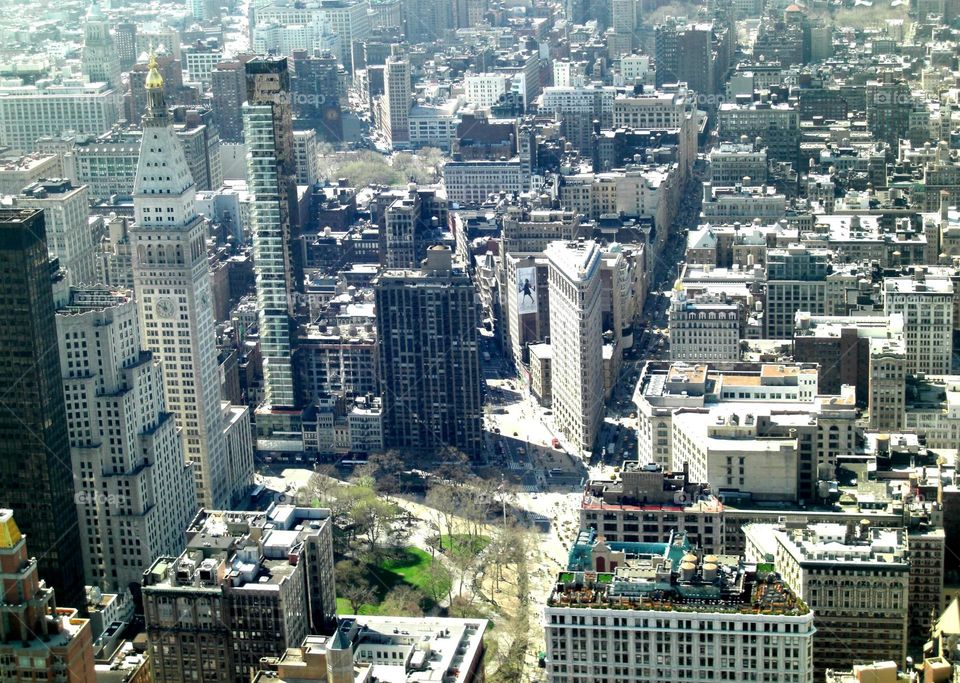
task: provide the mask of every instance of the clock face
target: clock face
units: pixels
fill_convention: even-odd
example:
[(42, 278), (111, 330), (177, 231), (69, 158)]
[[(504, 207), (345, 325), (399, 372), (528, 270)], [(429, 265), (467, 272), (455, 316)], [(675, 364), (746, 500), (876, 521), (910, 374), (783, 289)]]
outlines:
[(155, 304), (155, 313), (160, 318), (172, 318), (174, 314), (174, 309), (175, 309), (173, 300), (169, 298), (159, 298)]

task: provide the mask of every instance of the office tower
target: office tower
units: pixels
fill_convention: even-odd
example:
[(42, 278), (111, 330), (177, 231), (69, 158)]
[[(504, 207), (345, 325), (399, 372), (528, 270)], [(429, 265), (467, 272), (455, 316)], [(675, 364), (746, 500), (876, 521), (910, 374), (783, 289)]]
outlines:
[(21, 86), (0, 85), (0, 144), (8, 145), (21, 152), (29, 153), (35, 150), (37, 140), (42, 137), (58, 137), (68, 131), (81, 134), (100, 135), (108, 130), (121, 119), (122, 100), (120, 92), (104, 83), (84, 83), (76, 81), (67, 81), (61, 84), (52, 84), (42, 88), (35, 85)]
[(477, 308), (474, 289), (466, 271), (453, 265), (449, 247), (434, 246), (427, 250), (427, 256), (419, 270), (385, 270), (374, 281), (379, 351), (379, 375), (382, 382), (385, 438), (389, 447), (431, 449), (453, 446), (472, 456), (480, 452), (482, 411)]
[(733, 362), (739, 360), (740, 352), (739, 348), (742, 325), (742, 308), (739, 302), (726, 300), (726, 296), (720, 297), (707, 294), (695, 296), (688, 299), (678, 279), (669, 311), (670, 360), (705, 361), (722, 361)]
[(292, 54), (292, 75), (291, 80), (293, 112), (298, 121), (298, 125), (314, 129), (323, 141), (340, 142), (343, 138), (341, 103), (341, 69), (335, 57), (329, 54), (312, 56), (305, 50), (294, 50)]
[(136, 63), (138, 57), (137, 50), (137, 27), (136, 23), (130, 22), (122, 22), (116, 25), (114, 36), (114, 42), (121, 71), (129, 71)]
[(81, 554), (63, 391), (61, 382), (52, 283), (53, 273), (46, 244), (43, 213), (37, 209), (0, 209), (0, 268), (5, 273), (0, 282), (0, 297), (6, 303), (0, 309), (0, 384), (3, 388), (0, 415), (0, 506), (13, 509), (24, 532), (30, 535), (33, 549), (38, 557), (41, 577), (55, 590), (65, 604), (79, 607), (85, 604), (82, 564), (75, 561)]
[(181, 106), (172, 109), (175, 131), (184, 149), (184, 153), (193, 179), (199, 191), (219, 191), (223, 185), (223, 173), (219, 132), (211, 109), (204, 107), (192, 107)]
[(246, 63), (247, 102), (243, 105), (244, 135), (247, 149), (248, 189), (252, 196), (251, 211), (260, 347), (263, 358), (264, 405), (272, 407), (294, 406), (296, 402), (291, 353), (292, 318), (296, 293), (303, 291), (303, 268), (291, 222), (291, 208), (296, 196), (296, 165), (291, 116), (289, 75), (286, 58), (272, 59), (257, 58)]
[(144, 346), (158, 355), (163, 364), (164, 389), (167, 408), (175, 414), (184, 438), (186, 459), (193, 464), (197, 499), (203, 505), (228, 506), (235, 489), (244, 483), (231, 482), (221, 424), (217, 355), (211, 294), (211, 279), (206, 250), (206, 226), (195, 206), (195, 186), (164, 100), (162, 78), (153, 59), (147, 82), (149, 100), (143, 119), (143, 138), (134, 189), (135, 223), (130, 232), (134, 256), (133, 273)]
[(722, 681), (776, 681), (784, 683), (812, 683), (813, 667), (810, 644), (814, 634), (814, 614), (770, 567), (747, 563), (737, 556), (695, 553), (681, 532), (666, 543), (642, 544), (608, 542), (592, 530), (581, 531), (571, 551), (571, 564), (560, 574), (544, 609), (547, 681), (557, 683), (604, 681), (688, 681), (695, 683)]
[(384, 69), (384, 93), (381, 99), (380, 128), (388, 143), (392, 147), (399, 147), (408, 143), (410, 138), (409, 119), (411, 104), (411, 70), (409, 60), (390, 57), (386, 62)]
[(82, 52), (82, 71), (93, 83), (104, 82), (115, 88), (121, 85), (120, 78), (121, 70), (118, 53), (110, 32), (111, 22), (103, 13), (98, 0), (93, 1), (85, 17), (84, 28), (84, 42)]
[(143, 576), (144, 618), (155, 683), (185, 683), (199, 679), (210, 682), (246, 683), (259, 667), (261, 657), (276, 657), (301, 643), (307, 633), (330, 633), (336, 622), (333, 566), (332, 523), (329, 509), (286, 506), (273, 506), (266, 512), (244, 512), (201, 510), (187, 528), (187, 549), (177, 557), (159, 557)]
[(211, 76), (212, 107), (222, 140), (230, 142), (241, 142), (243, 138), (243, 130), (242, 105), (246, 98), (246, 89), (244, 65), (248, 58), (242, 56), (236, 59), (221, 62), (212, 69)]
[(550, 329), (553, 354), (552, 369), (552, 403), (557, 429), (582, 453), (592, 451), (602, 417), (604, 391), (601, 316), (601, 249), (594, 240), (579, 240), (575, 242), (552, 242), (545, 251), (549, 264)]
[(75, 187), (68, 180), (59, 179), (55, 180), (43, 180), (26, 187), (16, 201), (16, 206), (43, 210), (48, 249), (52, 257), (59, 259), (59, 265), (67, 271), (67, 276), (69, 284), (92, 283), (97, 282), (96, 267), (96, 251), (97, 245), (94, 232), (89, 222), (89, 200), (86, 186)]
[(0, 612), (0, 681), (56, 681), (64, 683), (96, 683), (92, 642), (92, 630), (89, 620), (78, 617), (77, 609), (57, 608), (55, 591), (38, 576), (37, 552), (28, 555), (27, 538), (20, 532), (11, 509), (0, 509), (0, 572), (3, 576), (3, 608)]
[(869, 427), (873, 430), (897, 433), (903, 429), (906, 405), (905, 396), (907, 358), (905, 341), (901, 330), (900, 336), (884, 339), (870, 339), (868, 370), (868, 401)]
[(394, 190), (380, 193), (376, 198), (378, 223), (381, 227), (381, 245), (382, 261), (389, 269), (415, 269), (426, 254), (427, 245), (442, 238), (442, 233), (447, 224), (447, 200), (433, 188), (418, 189), (415, 184), (410, 184), (406, 191)]
[[(747, 558), (760, 562), (773, 562), (788, 586), (799, 594), (813, 612), (816, 631), (813, 640), (813, 655), (815, 670), (820, 676), (826, 668), (838, 668), (850, 663), (851, 652), (864, 661), (904, 661), (906, 657), (910, 566), (905, 529), (871, 528), (868, 521), (858, 524), (852, 521), (845, 524), (818, 523), (801, 528), (759, 524), (746, 526)], [(845, 647), (837, 647), (838, 642), (844, 643)]]
[(921, 268), (916, 270), (912, 277), (885, 278), (883, 285), (884, 314), (899, 313), (903, 315), (904, 338), (906, 347), (906, 374), (949, 374), (951, 369), (953, 330), (953, 282), (947, 277), (928, 277)]
[(63, 387), (66, 400), (71, 453), (77, 492), (75, 499), (80, 525), (84, 572), (88, 582), (108, 592), (121, 592), (142, 580), (142, 573), (158, 555), (179, 553), (183, 546), (183, 532), (197, 508), (191, 467), (185, 462), (180, 432), (173, 415), (165, 410), (160, 363), (151, 352), (142, 349), (135, 302), (130, 293), (101, 286), (68, 289), (58, 307), (57, 319)]
[(766, 322), (766, 337), (772, 339), (789, 339), (793, 337), (797, 311), (806, 311), (816, 316), (826, 314), (826, 278), (831, 268), (832, 251), (824, 249), (814, 249), (798, 245), (794, 245), (787, 248), (767, 249), (767, 295), (765, 316)]

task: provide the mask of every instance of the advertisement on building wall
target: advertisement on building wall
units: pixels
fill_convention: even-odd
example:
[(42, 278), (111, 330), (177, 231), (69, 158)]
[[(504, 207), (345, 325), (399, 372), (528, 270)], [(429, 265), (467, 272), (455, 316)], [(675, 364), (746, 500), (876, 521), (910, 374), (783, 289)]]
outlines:
[(517, 268), (518, 308), (519, 314), (536, 313), (538, 309), (537, 302), (537, 288), (536, 267)]

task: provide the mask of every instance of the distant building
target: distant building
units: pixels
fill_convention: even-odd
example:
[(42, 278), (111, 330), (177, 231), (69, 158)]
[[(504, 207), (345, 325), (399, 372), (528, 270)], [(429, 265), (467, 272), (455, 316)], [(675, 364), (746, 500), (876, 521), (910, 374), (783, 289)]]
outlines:
[(106, 83), (115, 88), (119, 88), (121, 84), (120, 78), (121, 72), (120, 57), (111, 34), (111, 22), (103, 13), (98, 1), (94, 0), (86, 15), (84, 23), (84, 43), (82, 51), (82, 70), (92, 83)]

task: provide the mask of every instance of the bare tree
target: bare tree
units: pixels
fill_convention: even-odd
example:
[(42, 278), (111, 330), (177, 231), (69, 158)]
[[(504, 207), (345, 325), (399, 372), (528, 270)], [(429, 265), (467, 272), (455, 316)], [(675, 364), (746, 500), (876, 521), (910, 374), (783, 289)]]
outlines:
[(368, 580), (366, 571), (363, 566), (351, 560), (342, 560), (335, 565), (338, 593), (350, 603), (352, 613), (358, 614), (362, 605), (372, 603), (376, 598), (376, 592)]

